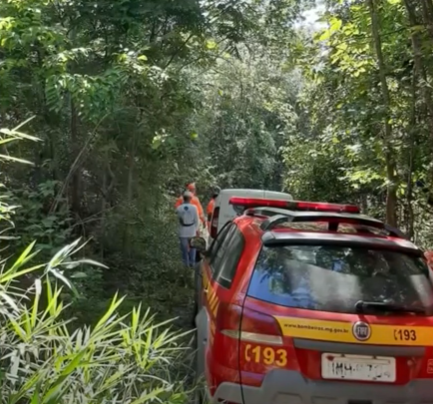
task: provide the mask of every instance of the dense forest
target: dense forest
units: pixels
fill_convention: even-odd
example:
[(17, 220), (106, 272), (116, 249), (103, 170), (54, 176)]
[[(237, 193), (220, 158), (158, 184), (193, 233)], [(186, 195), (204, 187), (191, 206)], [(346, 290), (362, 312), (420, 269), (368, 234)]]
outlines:
[[(203, 204), (209, 199), (211, 186), (288, 190), (296, 199), (356, 203), (368, 214), (400, 227), (424, 249), (432, 246), (433, 184), (433, 0), (327, 0), (316, 5), (313, 0), (9, 0), (0, 2), (0, 223), (1, 261), (0, 290), (2, 403), (145, 403), (157, 398), (166, 402), (185, 403), (189, 394), (184, 383), (187, 371), (178, 365), (188, 333), (190, 309), (193, 300), (191, 271), (181, 265), (173, 206), (186, 181), (195, 180)], [(306, 10), (315, 10), (320, 24), (307, 25), (301, 21)], [(169, 330), (166, 321), (178, 316)]]

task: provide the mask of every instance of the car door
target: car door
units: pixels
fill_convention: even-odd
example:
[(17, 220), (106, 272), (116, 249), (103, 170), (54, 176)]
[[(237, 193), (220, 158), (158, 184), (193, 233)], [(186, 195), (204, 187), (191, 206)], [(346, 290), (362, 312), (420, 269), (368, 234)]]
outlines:
[(211, 244), (206, 255), (202, 260), (199, 265), (196, 269), (196, 290), (197, 296), (198, 310), (202, 309), (207, 297), (205, 291), (209, 282), (212, 277), (212, 270), (210, 266), (211, 261), (215, 259), (216, 254), (224, 239), (227, 235), (230, 228), (230, 222), (227, 225), (223, 227)]
[(224, 382), (237, 383), (240, 379), (238, 366), (239, 362), (239, 345), (240, 329), (224, 328), (228, 323), (233, 324), (230, 319), (241, 313), (241, 306), (237, 300), (237, 281), (241, 278), (237, 277), (238, 272), (242, 274), (244, 266), (244, 262), (245, 237), (235, 224), (225, 239), (222, 246), (218, 251), (217, 256), (213, 264), (212, 280), (215, 291), (215, 298), (211, 301), (210, 330), (206, 360), (206, 373), (208, 384), (211, 388), (211, 394), (214, 394), (216, 387)]
[(215, 274), (218, 273), (219, 268), (223, 262), (224, 255), (228, 244), (227, 242), (231, 237), (236, 229), (236, 225), (230, 222), (221, 229), (211, 247), (207, 258), (203, 262), (203, 267), (202, 271), (203, 276), (202, 289), (202, 304), (204, 305), (209, 316), (215, 317), (217, 307), (216, 306), (217, 291), (218, 285), (215, 281)]
[(222, 228), (213, 242), (208, 252), (202, 261), (198, 269), (197, 284), (198, 282), (197, 307), (196, 325), (197, 331), (197, 342), (198, 356), (197, 371), (202, 374), (205, 370), (205, 351), (208, 344), (208, 337), (211, 333), (211, 317), (214, 300), (216, 296), (215, 291), (215, 284), (212, 279), (213, 268), (212, 265), (215, 261), (218, 253), (229, 233), (232, 228), (232, 223), (229, 223)]

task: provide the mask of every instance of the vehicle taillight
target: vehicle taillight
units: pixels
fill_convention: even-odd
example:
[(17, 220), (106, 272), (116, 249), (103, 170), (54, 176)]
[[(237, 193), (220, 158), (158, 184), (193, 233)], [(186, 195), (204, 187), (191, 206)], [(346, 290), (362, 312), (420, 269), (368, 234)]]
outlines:
[(217, 235), (218, 229), (218, 222), (220, 209), (219, 207), (215, 207), (213, 211), (212, 221), (211, 223), (210, 234), (211, 238), (215, 239)]
[(358, 206), (320, 202), (289, 201), (283, 200), (276, 200), (256, 198), (243, 198), (233, 197), (229, 200), (229, 204), (241, 206), (245, 209), (257, 207), (269, 207), (280, 208), (299, 211), (311, 211), (334, 212), (341, 212), (359, 214), (360, 210)]
[(243, 309), (237, 305), (223, 303), (219, 306), (217, 316), (217, 330), (226, 336), (244, 341), (268, 344), (283, 345), (283, 340), (281, 330), (276, 320), (271, 316), (246, 308)]

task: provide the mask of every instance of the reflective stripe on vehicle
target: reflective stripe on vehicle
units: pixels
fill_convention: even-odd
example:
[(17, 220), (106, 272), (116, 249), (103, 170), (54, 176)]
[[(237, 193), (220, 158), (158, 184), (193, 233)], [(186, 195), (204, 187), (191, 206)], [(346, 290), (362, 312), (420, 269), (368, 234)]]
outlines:
[(208, 290), (206, 296), (208, 307), (213, 316), (216, 317), (217, 312), (219, 303), (215, 290), (213, 289), (210, 281), (205, 271), (203, 274), (203, 288)]
[(208, 302), (210, 311), (212, 312), (213, 316), (216, 316), (218, 307), (218, 299), (216, 294), (214, 290), (210, 288)]
[(275, 316), (285, 337), (289, 337), (349, 343), (356, 343), (380, 345), (417, 346), (433, 346), (433, 327), (423, 326), (411, 326), (368, 324), (359, 320), (352, 323), (346, 322), (317, 320), (308, 318), (287, 317)]

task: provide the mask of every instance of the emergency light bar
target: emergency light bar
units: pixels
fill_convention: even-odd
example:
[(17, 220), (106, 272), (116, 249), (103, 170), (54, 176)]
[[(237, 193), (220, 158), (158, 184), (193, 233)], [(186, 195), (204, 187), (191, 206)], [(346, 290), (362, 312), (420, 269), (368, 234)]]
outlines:
[(296, 211), (309, 211), (332, 212), (340, 212), (357, 214), (361, 213), (359, 207), (354, 205), (349, 205), (329, 203), (319, 202), (292, 201), (282, 200), (276, 200), (256, 198), (249, 198), (233, 197), (228, 201), (232, 205), (243, 206), (245, 210), (249, 208), (260, 207), (268, 207), (279, 208)]

